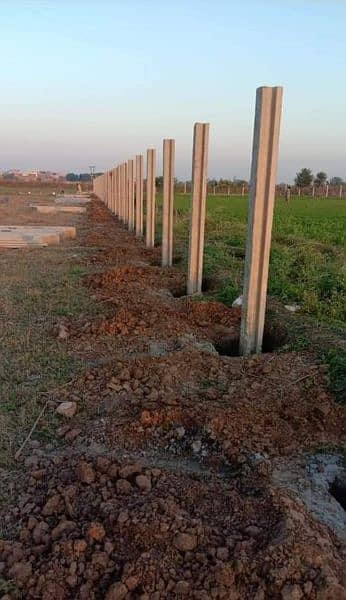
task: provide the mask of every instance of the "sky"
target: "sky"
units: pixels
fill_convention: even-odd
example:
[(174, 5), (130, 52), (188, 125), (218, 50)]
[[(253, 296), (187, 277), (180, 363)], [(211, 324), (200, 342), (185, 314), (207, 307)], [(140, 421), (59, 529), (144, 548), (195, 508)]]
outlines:
[(210, 122), (209, 178), (249, 178), (256, 88), (262, 85), (283, 85), (284, 91), (278, 181), (291, 181), (300, 168), (307, 167), (346, 179), (346, 0), (150, 0), (0, 0), (0, 73), (1, 117), (0, 170), (11, 168), (86, 172), (95, 164), (97, 172), (108, 169), (153, 147), (158, 150), (158, 170), (160, 174), (163, 138), (174, 138), (176, 142), (176, 174), (179, 179), (190, 179), (193, 125), (195, 121)]

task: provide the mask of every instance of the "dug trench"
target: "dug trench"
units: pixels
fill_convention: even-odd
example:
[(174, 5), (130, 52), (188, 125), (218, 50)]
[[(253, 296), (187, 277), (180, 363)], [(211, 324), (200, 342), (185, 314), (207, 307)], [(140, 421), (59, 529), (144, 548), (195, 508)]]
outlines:
[[(2, 600), (21, 598), (161, 600), (175, 598), (258, 600), (345, 599), (343, 575), (344, 544), (340, 519), (342, 489), (343, 465), (339, 456), (318, 455), (317, 448), (336, 447), (344, 435), (344, 412), (329, 393), (326, 369), (312, 353), (284, 351), (287, 331), (267, 323), (265, 354), (244, 359), (236, 356), (241, 312), (216, 302), (184, 297), (185, 278), (177, 268), (161, 269), (158, 265), (159, 249), (148, 250), (119, 224), (97, 200), (88, 209), (82, 243), (93, 249), (86, 260), (89, 273), (83, 280), (96, 301), (108, 305), (107, 319), (58, 320), (53, 331), (57, 344), (66, 344), (75, 356), (86, 358), (91, 366), (69, 384), (49, 394), (48, 409), (53, 412), (64, 403), (72, 411), (56, 425), (57, 444), (46, 447), (33, 436), (22, 459), (23, 470), (12, 485), (8, 501), (1, 510), (0, 581)], [(306, 493), (317, 482), (323, 487), (323, 498)], [(329, 505), (334, 518), (322, 518)]]

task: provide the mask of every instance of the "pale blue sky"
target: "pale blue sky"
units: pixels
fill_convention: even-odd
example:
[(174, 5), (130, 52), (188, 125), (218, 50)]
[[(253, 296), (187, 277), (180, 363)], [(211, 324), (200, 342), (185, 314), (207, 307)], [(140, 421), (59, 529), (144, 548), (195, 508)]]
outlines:
[(177, 0), (170, 2), (154, 0), (93, 1), (87, 0), (0, 0), (1, 122), (0, 169), (12, 167), (86, 171), (90, 163), (102, 170), (155, 146), (160, 156), (163, 137), (176, 138), (176, 173), (181, 178), (190, 178), (193, 122), (198, 121), (210, 122), (209, 177), (249, 177), (255, 92), (259, 85), (284, 85), (284, 104), (280, 147), (279, 180), (292, 179), (299, 168), (306, 166), (346, 178), (346, 0)]

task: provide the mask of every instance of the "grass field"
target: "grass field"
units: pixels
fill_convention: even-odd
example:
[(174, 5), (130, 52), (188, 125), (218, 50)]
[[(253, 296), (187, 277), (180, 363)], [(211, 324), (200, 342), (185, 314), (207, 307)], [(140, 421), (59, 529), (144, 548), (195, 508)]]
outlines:
[[(301, 310), (319, 320), (338, 326), (345, 324), (345, 259), (346, 199), (313, 199), (305, 197), (293, 197), (288, 204), (282, 199), (276, 200), (270, 266), (269, 293), (285, 303), (296, 302), (301, 306)], [(209, 196), (207, 202), (204, 272), (205, 276), (219, 279), (217, 298), (230, 305), (241, 292), (247, 224), (248, 199), (240, 196)], [(185, 266), (187, 255), (189, 196), (177, 195), (175, 203), (177, 214), (175, 229), (175, 247), (177, 252), (182, 254)]]

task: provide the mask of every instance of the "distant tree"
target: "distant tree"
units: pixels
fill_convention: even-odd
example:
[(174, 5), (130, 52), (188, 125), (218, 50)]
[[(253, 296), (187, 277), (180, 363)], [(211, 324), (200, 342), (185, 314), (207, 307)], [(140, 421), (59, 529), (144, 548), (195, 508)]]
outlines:
[(318, 186), (321, 186), (326, 184), (327, 180), (327, 174), (324, 172), (318, 172), (316, 175), (314, 183)]
[(343, 178), (336, 176), (335, 176), (331, 178), (329, 184), (335, 186), (342, 185), (344, 182)]
[(295, 184), (299, 187), (305, 187), (310, 186), (313, 180), (313, 174), (311, 170), (311, 169), (306, 168), (302, 168), (296, 175), (295, 180)]
[(156, 187), (161, 188), (163, 187), (163, 176), (157, 176), (155, 179), (155, 183)]
[(233, 183), (237, 184), (238, 185), (247, 185), (248, 183), (249, 182), (243, 179), (233, 179)]
[(70, 173), (66, 174), (66, 181), (70, 181), (72, 182), (79, 181), (79, 175), (75, 173)]
[(91, 176), (90, 173), (83, 173), (79, 174), (79, 181), (83, 182), (87, 182), (91, 180)]

